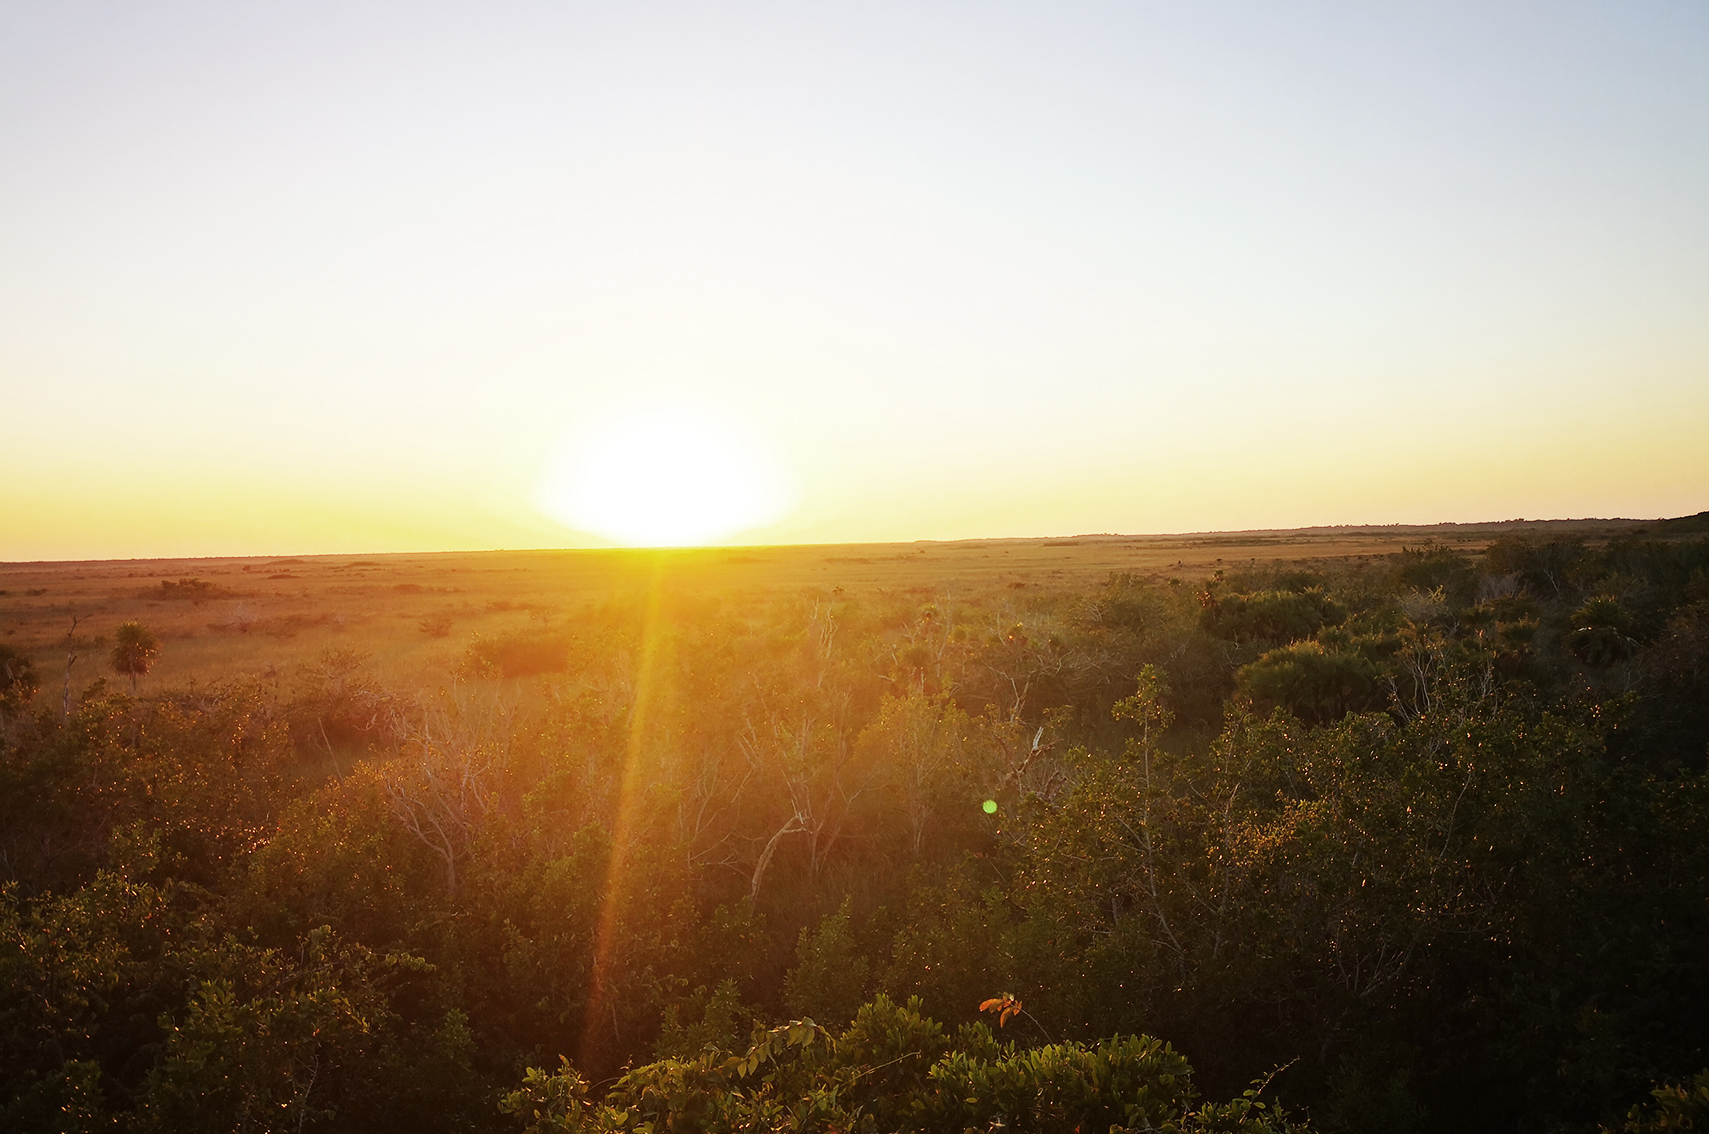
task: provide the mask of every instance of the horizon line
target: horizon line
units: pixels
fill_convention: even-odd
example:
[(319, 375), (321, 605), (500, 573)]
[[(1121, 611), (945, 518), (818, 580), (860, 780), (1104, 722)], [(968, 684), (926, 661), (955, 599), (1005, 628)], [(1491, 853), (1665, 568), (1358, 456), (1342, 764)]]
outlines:
[(1271, 535), (1305, 533), (1376, 531), (1428, 531), (1437, 529), (1492, 528), (1513, 525), (1552, 525), (1575, 524), (1639, 525), (1709, 517), (1709, 510), (1672, 517), (1566, 517), (1460, 521), (1319, 524), (1291, 527), (1211, 529), (1168, 532), (1103, 532), (1023, 536), (1001, 535), (861, 541), (799, 541), (764, 543), (712, 543), (696, 545), (647, 545), (476, 547), (375, 551), (295, 551), (200, 555), (0, 560), (0, 568), (41, 565), (156, 562), (264, 560), (377, 556), (469, 555), (539, 552), (551, 553), (600, 552), (688, 552), (752, 550), (803, 547), (854, 547), (934, 544), (949, 545), (982, 542), (1038, 542), (1068, 540), (1166, 539), (1205, 536)]

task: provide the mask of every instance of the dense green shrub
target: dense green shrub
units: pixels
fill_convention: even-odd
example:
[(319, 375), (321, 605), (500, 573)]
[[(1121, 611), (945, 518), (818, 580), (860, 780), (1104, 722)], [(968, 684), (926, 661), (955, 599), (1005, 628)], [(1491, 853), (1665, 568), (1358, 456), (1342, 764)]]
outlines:
[(1279, 645), (1311, 638), (1323, 627), (1338, 625), (1346, 616), (1346, 611), (1320, 588), (1312, 588), (1302, 592), (1272, 591), (1222, 596), (1206, 591), (1201, 624), (1208, 634), (1240, 643), (1256, 642)]
[(1651, 1091), (1653, 1102), (1634, 1106), (1623, 1123), (1617, 1129), (1620, 1134), (1660, 1134), (1664, 1132), (1709, 1130), (1709, 1069), (1705, 1069), (1688, 1082), (1664, 1085)]
[(837, 1036), (809, 1019), (757, 1031), (744, 1052), (709, 1048), (694, 1058), (663, 1060), (628, 1071), (600, 1098), (567, 1062), (554, 1073), (530, 1067), (520, 1088), (506, 1095), (501, 1108), (522, 1121), (528, 1134), (592, 1134), (623, 1131), (693, 1131), (713, 1134), (784, 1129), (805, 1132), (896, 1132), (900, 1134), (961, 1134), (963, 1130), (1011, 1128), (1046, 1134), (1071, 1134), (1085, 1130), (1178, 1132), (1240, 1130), (1258, 1134), (1309, 1130), (1261, 1095), (1262, 1082), (1225, 1104), (1200, 1104), (1189, 1063), (1167, 1044), (1143, 1035), (1025, 1049), (998, 1042), (982, 1024), (964, 1028), (952, 1041), (935, 1022), (921, 1015), (917, 1000), (900, 1007), (882, 996), (861, 1007), (852, 1022)]
[(1357, 652), (1327, 650), (1317, 642), (1300, 642), (1271, 651), (1239, 670), (1237, 689), (1261, 707), (1280, 706), (1309, 724), (1332, 723), (1349, 713), (1376, 710), (1387, 704), (1388, 692), (1383, 681), (1384, 673), (1371, 659)]

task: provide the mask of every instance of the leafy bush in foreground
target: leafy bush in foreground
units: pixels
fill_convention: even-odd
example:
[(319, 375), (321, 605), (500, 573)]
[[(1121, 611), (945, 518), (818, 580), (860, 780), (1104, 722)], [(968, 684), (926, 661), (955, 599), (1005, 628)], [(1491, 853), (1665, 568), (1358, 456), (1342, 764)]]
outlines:
[(1689, 1083), (1667, 1084), (1652, 1091), (1653, 1103), (1634, 1106), (1623, 1124), (1619, 1128), (1620, 1134), (1656, 1134), (1667, 1131), (1709, 1130), (1709, 1068), (1694, 1077)]
[(918, 999), (900, 1007), (882, 995), (862, 1007), (839, 1037), (807, 1018), (754, 1033), (746, 1052), (729, 1052), (710, 1045), (696, 1057), (665, 1059), (628, 1071), (602, 1099), (589, 1099), (588, 1083), (565, 1061), (555, 1074), (531, 1067), (520, 1088), (504, 1097), (500, 1108), (525, 1122), (527, 1134), (577, 1134), (752, 1131), (756, 1130), (944, 1132), (1012, 1128), (1048, 1134), (1088, 1131), (1210, 1132), (1239, 1129), (1257, 1134), (1310, 1130), (1259, 1098), (1266, 1079), (1226, 1104), (1198, 1103), (1189, 1063), (1168, 1044), (1147, 1036), (1119, 1036), (1088, 1044), (1070, 1042), (1029, 1049), (999, 1042), (984, 1024), (964, 1025), (951, 1043), (940, 1024), (921, 1015)]

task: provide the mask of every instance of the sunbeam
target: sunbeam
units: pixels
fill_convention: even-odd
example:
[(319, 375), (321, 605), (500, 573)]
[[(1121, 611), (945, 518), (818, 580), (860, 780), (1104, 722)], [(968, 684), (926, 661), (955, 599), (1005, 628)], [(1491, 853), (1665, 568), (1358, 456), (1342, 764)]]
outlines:
[(617, 1029), (616, 1005), (608, 986), (611, 973), (613, 945), (623, 907), (626, 872), (639, 802), (644, 790), (640, 768), (657, 683), (655, 676), (661, 638), (660, 612), (666, 555), (651, 554), (650, 575), (643, 612), (640, 645), (635, 668), (634, 693), (619, 784), (617, 813), (612, 832), (595, 938), (586, 1013), (577, 1061), (588, 1067), (598, 1060), (599, 1035), (609, 1014), (615, 1040)]

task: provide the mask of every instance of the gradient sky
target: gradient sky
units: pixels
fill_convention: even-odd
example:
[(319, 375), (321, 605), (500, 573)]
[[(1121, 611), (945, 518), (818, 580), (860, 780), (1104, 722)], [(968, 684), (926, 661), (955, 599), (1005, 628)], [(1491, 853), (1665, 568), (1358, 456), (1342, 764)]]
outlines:
[(0, 560), (554, 546), (595, 543), (535, 510), (542, 472), (613, 403), (681, 394), (739, 415), (794, 473), (795, 510), (740, 541), (839, 541), (1687, 513), (1709, 508), (1709, 6), (1698, 1), (1578, 3), (621, 3), (0, 3)]

